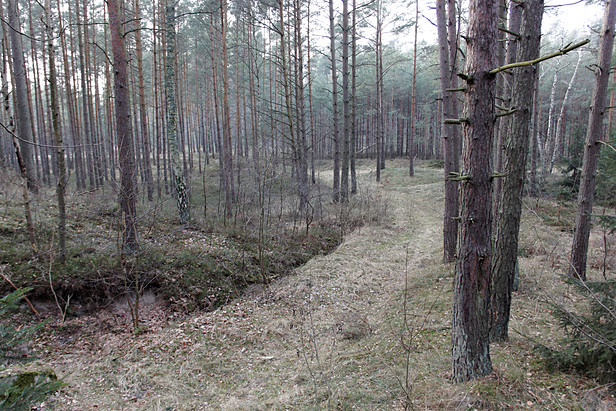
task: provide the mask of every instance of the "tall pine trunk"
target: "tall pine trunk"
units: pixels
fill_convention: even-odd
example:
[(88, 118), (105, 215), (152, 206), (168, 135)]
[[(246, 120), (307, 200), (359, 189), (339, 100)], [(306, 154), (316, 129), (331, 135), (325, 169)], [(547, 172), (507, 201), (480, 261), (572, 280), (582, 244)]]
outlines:
[(417, 67), (417, 57), (418, 35), (419, 13), (419, 0), (416, 0), (415, 9), (415, 26), (414, 30), (413, 63), (412, 82), (410, 116), (410, 129), (407, 141), (407, 150), (409, 157), (409, 176), (414, 176), (414, 145), (416, 130), (416, 89)]
[(334, 162), (333, 189), (332, 198), (335, 203), (339, 202), (340, 198), (340, 148), (338, 124), (338, 117), (339, 113), (338, 108), (338, 93), (337, 88), (338, 86), (336, 62), (335, 36), (335, 32), (333, 0), (329, 0), (330, 39), (331, 70), (332, 86), (332, 92), (333, 114), (332, 120), (333, 124), (333, 136), (332, 140), (333, 144), (333, 158)]
[(143, 68), (143, 57), (141, 37), (140, 5), (139, 0), (134, 0), (134, 10), (136, 23), (135, 40), (136, 55), (137, 59), (138, 82), (139, 108), (141, 135), (143, 146), (144, 167), (147, 192), (148, 201), (153, 201), (153, 192), (154, 188), (151, 164), (151, 153), (148, 130), (147, 109), (145, 99), (145, 92)]
[(225, 214), (228, 219), (232, 216), (232, 205), (234, 201), (235, 195), (234, 191), (232, 146), (229, 102), (228, 59), (227, 43), (226, 39), (227, 33), (227, 0), (220, 0), (221, 37), (222, 59), (222, 89), (223, 93), (222, 110), (222, 132), (223, 136), (222, 143), (223, 169), (223, 173), (225, 185)]
[(113, 56), (115, 103), (116, 123), (119, 150), (118, 151), (120, 171), (120, 208), (124, 217), (122, 251), (126, 253), (134, 253), (138, 248), (136, 220), (136, 202), (137, 192), (136, 188), (135, 161), (131, 118), (130, 117), (130, 105), (128, 75), (128, 61), (125, 49), (123, 23), (124, 19), (120, 17), (117, 0), (108, 0), (107, 5), (109, 16), (109, 23)]
[(352, 0), (352, 29), (351, 52), (351, 116), (350, 156), (351, 194), (357, 194), (357, 175), (356, 171), (357, 143), (357, 123), (356, 119), (357, 115), (356, 90), (356, 71), (357, 66), (356, 61), (357, 52), (356, 41), (356, 0)]
[(609, 0), (605, 7), (605, 13), (603, 19), (598, 57), (598, 65), (595, 70), (595, 85), (590, 112), (585, 144), (582, 173), (578, 198), (571, 257), (571, 266), (569, 270), (569, 275), (586, 280), (586, 265), (591, 224), (591, 215), (593, 206), (597, 164), (601, 146), (602, 138), (605, 134), (603, 128), (603, 123), (605, 115), (605, 107), (614, 39), (614, 28), (616, 17), (616, 0)]
[[(457, 218), (458, 214), (458, 184), (450, 179), (450, 173), (457, 173), (457, 148), (455, 124), (444, 122), (442, 126), (443, 149), (445, 181), (445, 199), (443, 229), (443, 261), (447, 263), (455, 260), (457, 244), (458, 224)], [(451, 81), (455, 74), (451, 71), (452, 67), (450, 60), (450, 46), (448, 42), (448, 34), (447, 15), (445, 9), (445, 0), (437, 0), (436, 4), (437, 10), (437, 22), (439, 49), (439, 63), (443, 118), (452, 119), (455, 115), (453, 102), (457, 97), (453, 92), (448, 91), (451, 87)]]
[(463, 124), (464, 139), (462, 157), (464, 174), (461, 178), (460, 247), (454, 284), (452, 334), (453, 376), (454, 381), (461, 382), (491, 373), (492, 369), (489, 346), (490, 260), (491, 210), (491, 151), (495, 120), (494, 110), (495, 76), (488, 72), (496, 66), (496, 57), (498, 3), (491, 0), (471, 0), (469, 8), (469, 22), (467, 40), (467, 58), (465, 74), (467, 88), (464, 111), (468, 117)]
[(349, 15), (348, 4), (349, 0), (343, 0), (342, 29), (342, 81), (343, 103), (343, 128), (341, 178), (341, 202), (348, 202), (349, 194), (349, 171), (351, 127), (350, 95), (349, 72)]
[[(525, 3), (510, 2), (509, 9), (508, 29), (510, 37), (503, 37), (506, 42), (506, 51), (504, 63), (509, 64), (515, 62), (517, 57), (519, 38), (513, 33), (520, 33), (520, 28), (523, 8)], [(503, 165), (503, 152), (510, 125), (511, 118), (507, 116), (499, 118), (499, 123), (495, 157), (495, 170), (502, 171)], [(501, 75), (502, 85), (502, 93), (499, 99), (503, 108), (508, 109), (512, 107), (512, 87), (513, 79), (508, 76)], [(499, 200), (500, 200), (501, 180), (497, 178), (494, 183), (493, 204), (494, 216), (498, 212)]]
[(38, 192), (38, 182), (35, 168), (33, 142), (34, 138), (32, 131), (30, 106), (28, 100), (26, 67), (24, 60), (22, 37), (17, 0), (9, 0), (7, 4), (8, 24), (10, 28), (8, 31), (10, 39), (14, 83), (15, 87), (14, 99), (15, 103), (15, 115), (17, 119), (17, 132), (19, 136), (19, 146), (25, 172), (25, 176), (27, 183), (29, 189), (34, 192)]
[[(505, 132), (505, 138), (503, 142), (503, 172), (505, 176), (502, 180), (498, 211), (495, 226), (496, 231), (493, 257), (491, 306), (492, 320), (490, 331), (490, 341), (500, 341), (508, 339), (508, 326), (510, 314), (511, 296), (516, 267), (519, 231), (527, 156), (529, 149), (533, 108), (534, 87), (537, 80), (537, 66), (528, 66), (515, 69), (511, 103), (517, 110), (512, 116)], [(530, 61), (539, 57), (542, 18), (543, 14), (543, 0), (528, 0), (523, 4), (524, 12), (518, 55), (520, 61)]]

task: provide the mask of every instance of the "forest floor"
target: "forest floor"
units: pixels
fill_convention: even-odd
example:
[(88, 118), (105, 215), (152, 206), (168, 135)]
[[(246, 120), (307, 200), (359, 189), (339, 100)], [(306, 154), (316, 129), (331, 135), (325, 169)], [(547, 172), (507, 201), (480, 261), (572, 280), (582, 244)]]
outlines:
[(97, 314), (75, 318), (55, 327), (51, 338), (38, 342), (39, 364), (52, 367), (68, 385), (42, 405), (40, 409), (85, 410), (97, 409), (182, 410), (209, 409), (239, 410), (276, 409), (616, 409), (616, 403), (607, 388), (585, 378), (546, 369), (533, 347), (538, 342), (554, 347), (562, 333), (549, 311), (549, 302), (575, 303), (575, 296), (559, 276), (571, 235), (545, 223), (542, 213), (558, 208), (541, 203), (525, 208), (520, 255), (521, 286), (513, 300), (510, 341), (491, 346), (494, 374), (466, 384), (453, 384), (450, 379), (450, 347), (453, 265), (442, 265), (442, 232), (443, 170), (417, 168), (415, 177), (409, 179), (405, 162), (390, 161), (378, 186), (368, 168), (360, 170), (360, 187), (376, 191), (384, 201), (386, 218), (351, 232), (333, 253), (315, 257), (290, 275), (263, 286), (251, 286), (242, 297), (214, 311), (174, 317), (167, 314), (157, 296), (145, 294), (141, 314), (145, 332), (131, 335), (129, 308), (120, 301)]

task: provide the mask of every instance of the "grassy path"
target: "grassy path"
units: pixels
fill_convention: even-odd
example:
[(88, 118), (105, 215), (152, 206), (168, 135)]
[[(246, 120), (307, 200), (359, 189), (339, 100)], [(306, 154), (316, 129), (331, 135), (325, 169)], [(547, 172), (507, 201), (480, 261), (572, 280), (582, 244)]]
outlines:
[[(214, 312), (198, 314), (158, 331), (131, 338), (103, 334), (90, 353), (69, 353), (55, 358), (52, 365), (71, 384), (68, 394), (56, 399), (60, 409), (173, 409), (182, 410), (205, 409), (245, 410), (260, 409), (403, 409), (407, 404), (419, 409), (514, 408), (568, 408), (575, 397), (562, 376), (529, 378), (539, 367), (529, 358), (530, 346), (521, 339), (513, 339), (507, 346), (494, 348), (496, 372), (493, 377), (467, 384), (454, 385), (449, 382), (449, 336), (452, 266), (441, 265), (442, 172), (421, 168), (412, 180), (407, 177), (404, 164), (384, 170), (382, 185), (370, 184), (371, 176), (368, 172), (361, 174), (365, 191), (360, 196), (382, 196), (381, 211), (389, 216), (380, 224), (368, 225), (350, 234), (334, 253), (314, 258), (292, 275), (263, 288), (254, 288), (248, 295)], [(544, 400), (533, 392), (542, 391)]]

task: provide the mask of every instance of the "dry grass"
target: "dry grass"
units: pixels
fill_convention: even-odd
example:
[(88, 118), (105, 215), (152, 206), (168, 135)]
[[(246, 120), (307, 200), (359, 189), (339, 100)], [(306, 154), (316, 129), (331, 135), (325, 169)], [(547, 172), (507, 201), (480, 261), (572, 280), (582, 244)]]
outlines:
[(360, 176), (365, 192), (382, 199), (382, 211), (387, 210), (390, 219), (353, 231), (333, 254), (315, 257), (291, 275), (265, 287), (255, 287), (242, 298), (213, 312), (197, 314), (156, 327), (138, 337), (101, 330), (80, 353), (60, 346), (44, 358), (71, 385), (47, 404), (64, 410), (101, 409), (212, 409), (235, 410), (286, 409), (508, 409), (609, 409), (608, 394), (580, 377), (545, 371), (533, 350), (534, 341), (556, 345), (560, 333), (546, 308), (550, 298), (571, 299), (572, 295), (555, 273), (561, 271), (569, 235), (546, 225), (530, 210), (525, 211), (522, 237), (521, 288), (514, 298), (510, 341), (492, 347), (495, 372), (489, 377), (461, 385), (450, 383), (450, 310), (454, 266), (441, 264), (442, 171), (418, 167), (416, 178), (407, 178), (405, 162), (389, 162), (381, 184), (372, 183), (372, 172), (363, 169)]

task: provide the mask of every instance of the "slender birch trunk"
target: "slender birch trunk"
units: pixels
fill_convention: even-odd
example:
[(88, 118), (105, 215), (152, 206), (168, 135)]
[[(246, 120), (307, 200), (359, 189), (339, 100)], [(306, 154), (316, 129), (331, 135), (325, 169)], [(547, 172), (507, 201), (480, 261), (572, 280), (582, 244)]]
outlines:
[(179, 220), (181, 224), (187, 223), (190, 218), (190, 213), (188, 193), (188, 188), (180, 158), (177, 130), (176, 78), (176, 47), (175, 24), (175, 0), (167, 0), (166, 11), (166, 29), (165, 33), (166, 43), (166, 71), (165, 76), (167, 119), (167, 136), (172, 166), (173, 176), (178, 210)]

